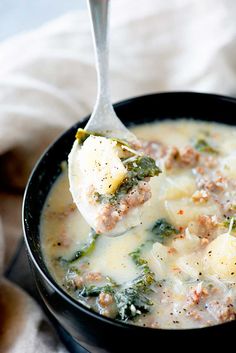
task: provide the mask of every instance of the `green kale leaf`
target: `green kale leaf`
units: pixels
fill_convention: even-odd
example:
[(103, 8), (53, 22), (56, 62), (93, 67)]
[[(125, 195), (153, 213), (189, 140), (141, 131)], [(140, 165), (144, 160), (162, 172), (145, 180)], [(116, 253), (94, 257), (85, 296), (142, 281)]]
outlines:
[(196, 142), (194, 146), (194, 148), (200, 152), (214, 154), (218, 154), (219, 152), (213, 147), (204, 139), (203, 138), (199, 138)]
[(102, 195), (98, 193), (96, 195), (96, 200), (101, 203), (109, 203), (112, 205), (116, 204), (119, 200), (141, 181), (147, 178), (151, 177), (158, 176), (161, 172), (160, 168), (156, 165), (155, 160), (150, 157), (146, 156), (137, 156), (129, 158), (123, 162), (128, 171), (127, 175), (126, 177), (113, 195)]
[(88, 237), (88, 241), (79, 249), (75, 252), (73, 256), (68, 260), (63, 259), (64, 262), (65, 260), (68, 264), (72, 264), (83, 257), (87, 256), (91, 254), (95, 248), (95, 244), (97, 239), (99, 235), (93, 230), (91, 230)]
[(151, 230), (159, 242), (163, 243), (163, 242), (165, 238), (174, 234), (178, 234), (179, 232), (176, 228), (169, 223), (165, 218), (161, 218), (157, 220)]

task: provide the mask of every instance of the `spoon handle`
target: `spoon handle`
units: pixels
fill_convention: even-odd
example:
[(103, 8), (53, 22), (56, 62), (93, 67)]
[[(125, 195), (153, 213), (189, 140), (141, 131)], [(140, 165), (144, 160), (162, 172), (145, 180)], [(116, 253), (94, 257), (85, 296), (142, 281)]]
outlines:
[(137, 139), (123, 124), (116, 115), (110, 100), (108, 72), (108, 40), (107, 40), (109, 16), (109, 6), (110, 0), (88, 0), (88, 5), (90, 14), (96, 59), (96, 64), (98, 84), (98, 90), (96, 102), (93, 112), (85, 128), (87, 130), (93, 131), (106, 134), (110, 137), (116, 137), (130, 142), (138, 146), (139, 144)]
[(107, 42), (108, 22), (108, 18), (109, 6), (110, 0), (88, 0), (89, 9), (92, 26), (92, 30), (94, 46), (95, 50), (96, 66), (98, 86), (97, 97), (95, 106), (92, 114), (86, 126), (87, 130), (97, 131), (111, 130), (110, 116), (114, 120), (115, 113), (112, 106), (110, 102), (109, 90), (108, 73), (108, 47)]
[(109, 6), (110, 0), (88, 0), (89, 10), (90, 8), (90, 14), (92, 25), (93, 40), (94, 44), (96, 59), (96, 64), (98, 84), (98, 92), (97, 96), (103, 98), (109, 97), (108, 67), (108, 49), (107, 42), (108, 22), (108, 18)]

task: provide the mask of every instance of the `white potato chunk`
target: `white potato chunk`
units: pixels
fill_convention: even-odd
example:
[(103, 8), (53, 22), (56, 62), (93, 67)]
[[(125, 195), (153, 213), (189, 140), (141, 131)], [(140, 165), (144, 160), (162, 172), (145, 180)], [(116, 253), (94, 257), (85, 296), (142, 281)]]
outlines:
[(223, 159), (221, 163), (222, 167), (223, 174), (227, 177), (232, 178), (236, 178), (236, 153), (232, 153), (227, 157)]
[(198, 236), (191, 234), (187, 228), (185, 233), (185, 237), (177, 238), (172, 240), (171, 246), (175, 248), (179, 254), (188, 254), (192, 252), (198, 248), (201, 242)]
[(183, 256), (181, 256), (176, 262), (176, 267), (178, 267), (184, 274), (188, 275), (192, 278), (194, 279), (201, 278), (203, 272), (202, 270), (202, 266), (201, 255), (200, 257), (198, 253), (193, 253)]
[(127, 171), (123, 164), (118, 155), (119, 151), (117, 147), (117, 142), (103, 137), (95, 136), (89, 136), (86, 140), (81, 148), (79, 157), (79, 161), (82, 172), (87, 176), (85, 177), (89, 179), (90, 183), (99, 194), (111, 194), (115, 192), (117, 188), (125, 178)]
[(207, 246), (205, 255), (204, 260), (204, 270), (206, 275), (214, 275), (220, 278), (220, 279), (229, 280), (235, 281), (236, 277), (236, 237), (233, 236), (227, 233), (220, 235)]
[(185, 198), (177, 200), (165, 200), (165, 208), (167, 212), (170, 221), (173, 225), (177, 227), (181, 226), (186, 227), (190, 221), (197, 219), (201, 215), (214, 215), (218, 213), (218, 207), (216, 204), (208, 202), (204, 204), (195, 204), (192, 200)]
[(167, 276), (169, 258), (170, 258), (168, 251), (169, 248), (165, 246), (158, 242), (156, 242), (153, 246), (151, 252), (151, 257), (149, 263), (151, 270), (156, 274), (157, 278), (162, 279), (166, 278)]
[(187, 175), (182, 173), (180, 174), (169, 176), (165, 176), (165, 177), (161, 186), (160, 194), (160, 198), (165, 200), (172, 199), (176, 199), (191, 196), (196, 191), (196, 187), (194, 178), (191, 174)]

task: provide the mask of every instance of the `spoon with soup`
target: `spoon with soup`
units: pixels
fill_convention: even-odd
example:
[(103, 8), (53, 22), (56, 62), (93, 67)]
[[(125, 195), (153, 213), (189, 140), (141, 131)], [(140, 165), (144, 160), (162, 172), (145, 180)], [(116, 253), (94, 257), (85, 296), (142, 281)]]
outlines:
[(68, 159), (70, 191), (77, 207), (87, 222), (96, 232), (112, 236), (120, 235), (141, 223), (141, 216), (142, 206), (151, 196), (149, 178), (156, 176), (161, 172), (154, 160), (142, 152), (141, 144), (135, 136), (123, 124), (116, 115), (112, 106), (109, 93), (108, 74), (108, 55), (107, 36), (109, 0), (88, 0), (93, 32), (93, 38), (96, 56), (96, 64), (98, 84), (98, 91), (96, 103), (92, 114), (84, 129), (78, 129), (74, 143)]

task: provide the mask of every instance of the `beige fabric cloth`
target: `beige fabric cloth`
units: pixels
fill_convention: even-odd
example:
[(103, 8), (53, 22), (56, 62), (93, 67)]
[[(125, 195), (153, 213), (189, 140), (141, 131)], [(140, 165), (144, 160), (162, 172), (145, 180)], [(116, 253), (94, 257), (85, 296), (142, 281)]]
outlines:
[[(20, 210), (22, 191), (29, 173), (36, 159), (43, 150), (60, 132), (79, 120), (91, 111), (95, 99), (96, 81), (93, 50), (87, 11), (70, 13), (32, 32), (20, 35), (0, 44), (0, 215), (3, 225), (0, 231), (0, 274), (8, 265), (21, 231), (20, 218)], [(145, 93), (167, 90), (188, 90), (209, 91), (234, 95), (236, 91), (236, 29), (235, 24), (236, 2), (232, 0), (117, 0), (112, 2), (111, 25), (111, 53), (110, 58), (112, 95), (113, 101)], [(45, 353), (62, 352), (63, 348), (46, 322), (39, 307), (26, 293), (2, 278), (0, 282), (0, 352)]]

